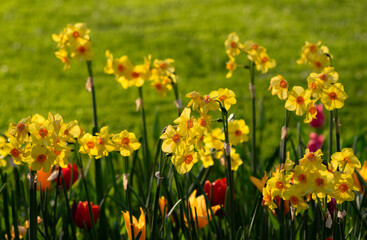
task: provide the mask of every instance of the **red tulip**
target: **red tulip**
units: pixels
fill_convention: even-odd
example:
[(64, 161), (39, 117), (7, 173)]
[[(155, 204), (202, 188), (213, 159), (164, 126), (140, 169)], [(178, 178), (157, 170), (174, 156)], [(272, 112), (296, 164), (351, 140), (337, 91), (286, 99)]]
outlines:
[[(72, 166), (71, 164), (67, 164), (69, 165), (65, 168), (62, 168), (62, 173), (65, 183), (67, 189), (68, 189), (77, 181), (78, 177), (78, 171), (77, 166), (75, 163), (73, 166), (74, 170), (73, 175), (73, 179), (71, 184)], [(62, 181), (60, 177), (59, 182), (59, 188), (62, 188)]]
[[(204, 188), (204, 190), (207, 195), (212, 206), (219, 205), (223, 205), (225, 204), (226, 192), (227, 185), (226, 184), (226, 178), (221, 178), (223, 179), (217, 179), (215, 182), (211, 183), (207, 180), (205, 183)], [(211, 195), (211, 188), (213, 191), (213, 193)]]
[[(87, 201), (81, 202), (81, 200), (75, 210), (75, 204), (73, 208), (74, 216), (74, 220), (76, 224), (76, 226), (80, 228), (84, 228), (91, 229), (92, 225), (91, 223), (88, 205), (88, 203)], [(93, 205), (92, 201), (91, 203), (92, 211), (94, 222), (95, 223), (96, 223), (98, 218), (99, 212), (99, 206), (97, 205)]]
[(317, 119), (313, 119), (310, 123), (310, 126), (316, 128), (321, 128), (323, 126), (325, 118), (323, 111), (323, 105), (321, 104), (316, 104), (315, 106), (317, 111), (316, 118)]

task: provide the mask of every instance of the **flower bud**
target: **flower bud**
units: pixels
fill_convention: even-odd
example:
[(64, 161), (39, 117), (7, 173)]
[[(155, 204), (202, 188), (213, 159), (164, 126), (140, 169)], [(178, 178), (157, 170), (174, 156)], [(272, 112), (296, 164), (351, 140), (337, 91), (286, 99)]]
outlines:
[[(88, 205), (88, 202), (86, 201), (82, 202), (80, 201), (77, 206), (76, 208), (75, 206), (73, 207), (74, 213), (74, 219), (76, 226), (80, 228), (84, 228), (91, 229), (92, 225), (91, 223)], [(94, 223), (96, 223), (98, 218), (99, 212), (99, 206), (97, 205), (93, 205), (92, 201), (91, 204), (91, 205)]]

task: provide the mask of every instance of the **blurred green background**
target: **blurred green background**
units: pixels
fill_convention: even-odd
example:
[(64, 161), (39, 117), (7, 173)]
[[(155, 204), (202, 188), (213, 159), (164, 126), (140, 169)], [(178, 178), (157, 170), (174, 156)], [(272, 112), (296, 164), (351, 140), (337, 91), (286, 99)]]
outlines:
[[(256, 96), (263, 99), (263, 117), (259, 127), (264, 126), (262, 149), (265, 156), (270, 154), (279, 143), (280, 129), (283, 123), (284, 103), (267, 91), (270, 78), (281, 73), (291, 85), (307, 86), (306, 79), (309, 73), (306, 66), (300, 66), (296, 64), (305, 41), (316, 42), (320, 40), (327, 46), (334, 57), (333, 64), (349, 97), (340, 112), (342, 138), (345, 142), (366, 130), (367, 115), (366, 111), (367, 95), (367, 17), (367, 4), (361, 0), (322, 1), (290, 0), (266, 1), (192, 0), (181, 1), (175, 0), (136, 0), (132, 1), (102, 0), (97, 1), (85, 0), (73, 1), (51, 0), (18, 0), (0, 2), (0, 97), (0, 131), (4, 132), (10, 123), (32, 114), (39, 113), (46, 116), (48, 112), (60, 113), (66, 121), (78, 120), (82, 127), (88, 131), (92, 128), (92, 114), (90, 94), (84, 89), (87, 76), (86, 63), (73, 61), (69, 70), (63, 71), (63, 65), (54, 55), (56, 44), (51, 38), (52, 33), (58, 33), (69, 23), (85, 22), (91, 30), (95, 59), (93, 63), (95, 75), (96, 94), (100, 126), (109, 125), (111, 132), (118, 132), (124, 129), (140, 134), (140, 113), (135, 111), (135, 99), (139, 96), (136, 87), (125, 90), (115, 81), (114, 76), (103, 73), (106, 60), (104, 51), (108, 49), (117, 57), (127, 54), (134, 64), (141, 64), (145, 55), (152, 54), (153, 59), (173, 58), (179, 79), (179, 91), (185, 105), (188, 101), (183, 95), (194, 90), (204, 94), (216, 89), (227, 87), (237, 94), (238, 104), (229, 110), (250, 124), (251, 116), (248, 85), (250, 73), (242, 69), (236, 71), (231, 79), (226, 79), (224, 42), (230, 32), (237, 32), (241, 41), (252, 40), (268, 49), (269, 55), (277, 60), (277, 67), (264, 75), (258, 72), (256, 78)], [(173, 91), (161, 99), (147, 83), (144, 87), (145, 104), (150, 132), (156, 110), (160, 113), (160, 129), (172, 122), (176, 115)], [(302, 127), (306, 135), (311, 129), (303, 123)], [(292, 120), (291, 127), (297, 122)]]

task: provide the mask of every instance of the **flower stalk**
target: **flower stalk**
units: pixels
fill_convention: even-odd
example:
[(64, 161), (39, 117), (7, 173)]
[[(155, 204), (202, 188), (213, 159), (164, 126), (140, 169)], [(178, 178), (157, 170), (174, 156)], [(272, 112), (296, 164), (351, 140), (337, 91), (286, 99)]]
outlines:
[(235, 221), (234, 202), (234, 198), (233, 194), (234, 192), (234, 187), (233, 172), (231, 169), (231, 159), (230, 155), (231, 151), (231, 146), (229, 142), (228, 125), (228, 113), (224, 106), (221, 106), (222, 118), (222, 120), (225, 138), (224, 149), (224, 153), (226, 160), (227, 172), (226, 176), (227, 180), (227, 183), (229, 183), (229, 202), (228, 204), (230, 215), (231, 239), (235, 239), (236, 234), (235, 227)]

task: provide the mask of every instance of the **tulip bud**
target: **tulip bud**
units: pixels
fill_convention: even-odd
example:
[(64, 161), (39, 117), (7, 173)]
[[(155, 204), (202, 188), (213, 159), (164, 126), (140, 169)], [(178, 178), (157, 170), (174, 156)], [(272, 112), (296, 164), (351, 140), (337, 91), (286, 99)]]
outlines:
[[(227, 185), (226, 182), (226, 178), (221, 178), (223, 179), (217, 179), (215, 182), (211, 183), (207, 180), (205, 183), (204, 188), (204, 190), (208, 197), (210, 201), (212, 206), (219, 205), (223, 205), (225, 204), (226, 192)], [(213, 190), (212, 194), (211, 195), (211, 190)]]
[[(72, 165), (71, 164), (67, 164), (69, 165), (65, 168), (62, 168), (62, 173), (65, 183), (67, 189), (68, 189), (77, 181), (79, 173), (78, 172), (77, 166), (75, 163), (73, 166), (73, 178), (71, 182), (72, 169)], [(59, 182), (59, 188), (62, 188), (62, 181), (60, 177)]]
[[(91, 229), (92, 225), (91, 223), (88, 205), (88, 202), (86, 201), (82, 202), (80, 201), (77, 206), (78, 207), (73, 206), (73, 211), (74, 219), (76, 226), (80, 228), (84, 228)], [(91, 204), (92, 212), (94, 223), (96, 223), (98, 218), (99, 212), (99, 206), (97, 205), (93, 205), (92, 201)]]

